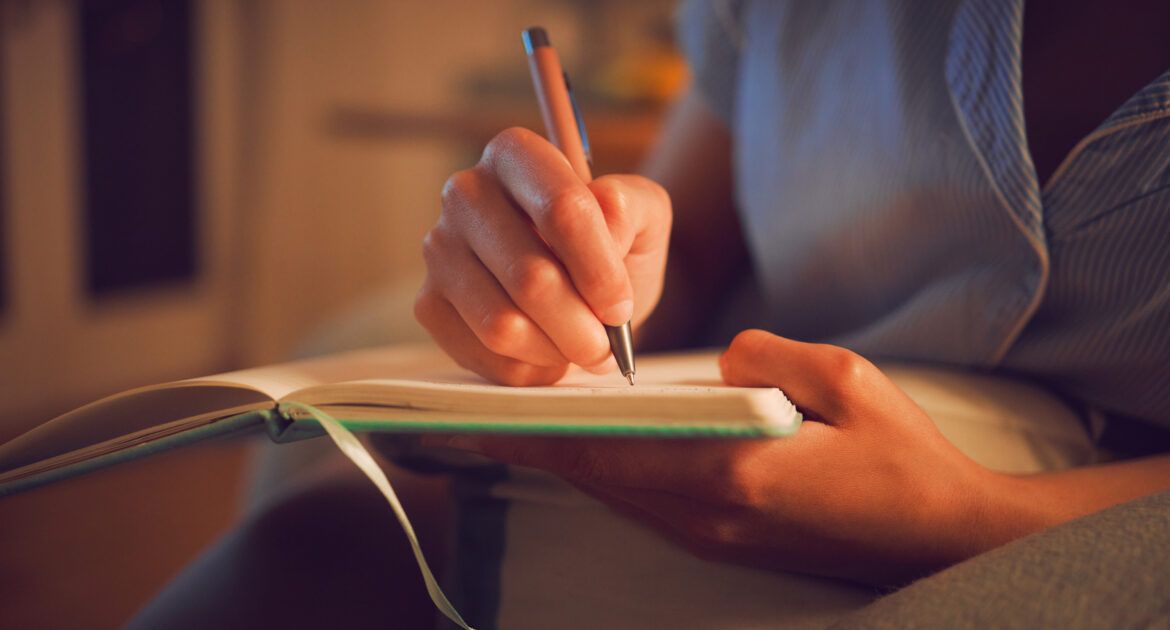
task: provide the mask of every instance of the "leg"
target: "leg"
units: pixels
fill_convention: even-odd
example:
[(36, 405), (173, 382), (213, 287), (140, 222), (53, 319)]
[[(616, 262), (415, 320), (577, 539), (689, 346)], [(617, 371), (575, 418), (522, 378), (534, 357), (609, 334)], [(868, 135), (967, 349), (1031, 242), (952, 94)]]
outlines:
[[(404, 536), (380, 493), (349, 463), (334, 457), (296, 482), (296, 487), (271, 496), (265, 505), (253, 510), (242, 525), (227, 535), (178, 576), (130, 623), (131, 628), (282, 627), (409, 628), (436, 627), (436, 613), (431, 605)], [(383, 464), (411, 517), (432, 567), (441, 568), (447, 521), (446, 479), (419, 475)]]

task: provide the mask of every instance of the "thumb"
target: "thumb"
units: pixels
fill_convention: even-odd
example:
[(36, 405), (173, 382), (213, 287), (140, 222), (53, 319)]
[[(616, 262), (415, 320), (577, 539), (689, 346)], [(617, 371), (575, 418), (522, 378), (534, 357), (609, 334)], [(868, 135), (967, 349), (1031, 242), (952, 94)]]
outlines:
[(847, 349), (831, 345), (806, 343), (783, 338), (761, 330), (746, 330), (737, 335), (720, 359), (720, 367), (725, 383), (737, 386), (767, 386), (780, 388), (795, 405), (818, 419), (834, 425), (846, 422), (849, 409), (865, 396), (866, 389), (873, 386), (880, 373), (875, 366), (859, 355)]

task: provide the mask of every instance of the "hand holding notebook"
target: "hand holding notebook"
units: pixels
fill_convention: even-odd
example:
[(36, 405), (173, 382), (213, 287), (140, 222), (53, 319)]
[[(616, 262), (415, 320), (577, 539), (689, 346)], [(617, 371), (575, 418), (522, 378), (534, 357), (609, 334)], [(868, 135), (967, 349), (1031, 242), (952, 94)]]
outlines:
[(465, 450), (512, 464), (548, 471), (565, 479), (624, 515), (636, 518), (705, 558), (777, 570), (817, 574), (876, 584), (893, 584), (940, 569), (1011, 538), (1013, 530), (995, 522), (995, 504), (1010, 496), (1015, 477), (991, 473), (958, 450), (940, 433), (928, 415), (875, 366), (853, 352), (835, 346), (797, 342), (755, 330), (742, 332), (719, 359), (723, 380), (734, 386), (781, 386), (809, 418), (794, 435), (779, 440), (665, 440), (573, 439), (490, 435), (424, 436), (424, 444)]

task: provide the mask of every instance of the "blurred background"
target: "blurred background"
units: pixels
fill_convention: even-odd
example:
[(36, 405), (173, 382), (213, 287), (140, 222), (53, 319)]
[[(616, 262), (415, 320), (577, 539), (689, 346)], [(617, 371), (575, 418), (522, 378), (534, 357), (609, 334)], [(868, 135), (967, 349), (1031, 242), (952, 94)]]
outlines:
[[(519, 36), (527, 25), (545, 26), (571, 75), (589, 127), (597, 173), (635, 170), (654, 135), (665, 105), (685, 82), (685, 69), (672, 44), (672, 1), (509, 0), (345, 1), (302, 0), (0, 0), (0, 443), (78, 404), (127, 388), (359, 346), (425, 338), (410, 311), (422, 275), (420, 240), (438, 215), (440, 186), (449, 174), (474, 163), (487, 139), (510, 125), (541, 129)], [(249, 444), (227, 443), (188, 449), (0, 500), (0, 627), (106, 627), (119, 625), (170, 576), (239, 515), (239, 490), (246, 484)]]

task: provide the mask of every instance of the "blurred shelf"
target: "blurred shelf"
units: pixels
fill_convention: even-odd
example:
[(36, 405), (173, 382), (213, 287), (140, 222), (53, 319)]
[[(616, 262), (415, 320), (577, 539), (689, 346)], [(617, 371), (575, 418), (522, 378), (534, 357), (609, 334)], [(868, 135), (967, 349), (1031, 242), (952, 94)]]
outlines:
[[(542, 132), (543, 126), (535, 107), (494, 107), (473, 112), (424, 112), (341, 106), (330, 111), (326, 121), (327, 133), (339, 139), (361, 141), (400, 141), (416, 139), (442, 140), (464, 145), (467, 149), (477, 152), (500, 131), (509, 127), (520, 126)], [(614, 108), (586, 112), (586, 123), (598, 173), (635, 170), (657, 135), (665, 110), (656, 107)]]

